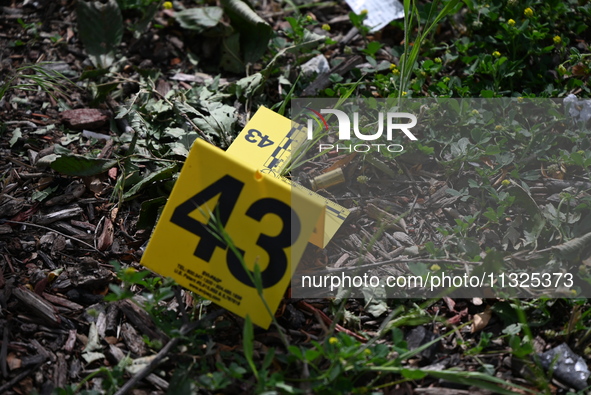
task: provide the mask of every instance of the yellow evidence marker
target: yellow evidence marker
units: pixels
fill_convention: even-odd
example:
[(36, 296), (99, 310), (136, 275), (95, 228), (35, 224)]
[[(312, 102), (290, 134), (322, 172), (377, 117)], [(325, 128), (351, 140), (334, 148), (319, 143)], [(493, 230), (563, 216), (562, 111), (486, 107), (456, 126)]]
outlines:
[(252, 164), (228, 154), (198, 138), (194, 143), (160, 218), (140, 263), (163, 276), (172, 278), (186, 288), (243, 317), (250, 316), (252, 322), (266, 329), (273, 320), (256, 289), (253, 280), (256, 263), (259, 268), (262, 281), (263, 295), (272, 312), (276, 311), (315, 226), (319, 218), (324, 216), (324, 205), (316, 199), (271, 176), (263, 174)]
[(271, 174), (289, 184), (323, 204), (326, 208), (325, 215), (320, 218), (309, 241), (316, 246), (324, 248), (332, 238), (349, 214), (349, 210), (312, 191), (281, 176), (281, 172), (290, 164), (292, 157), (308, 136), (304, 126), (294, 123), (290, 120), (266, 108), (261, 106), (225, 153), (243, 162), (261, 169), (264, 174)]

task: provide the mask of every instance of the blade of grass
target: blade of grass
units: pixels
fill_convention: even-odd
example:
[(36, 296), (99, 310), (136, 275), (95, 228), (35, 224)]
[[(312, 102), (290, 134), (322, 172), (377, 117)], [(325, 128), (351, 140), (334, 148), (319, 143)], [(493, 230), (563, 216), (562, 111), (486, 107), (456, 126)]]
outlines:
[(246, 359), (248, 364), (252, 371), (257, 381), (259, 380), (259, 374), (253, 359), (254, 345), (254, 335), (253, 326), (249, 315), (247, 315), (244, 323), (243, 334), (243, 345), (244, 355)]
[[(454, 370), (437, 371), (424, 369), (411, 369), (404, 367), (388, 367), (370, 366), (367, 371), (384, 373), (409, 374), (417, 373), (426, 375), (456, 383), (485, 389), (499, 394), (510, 395), (514, 395), (526, 393), (536, 393), (528, 388), (507, 381), (484, 373)], [(502, 386), (509, 386), (520, 392), (512, 391)]]

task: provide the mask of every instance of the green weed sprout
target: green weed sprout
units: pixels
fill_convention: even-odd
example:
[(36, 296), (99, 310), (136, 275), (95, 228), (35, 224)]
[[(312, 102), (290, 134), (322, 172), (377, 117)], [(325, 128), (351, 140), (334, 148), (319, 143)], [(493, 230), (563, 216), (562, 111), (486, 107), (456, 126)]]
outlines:
[[(461, 0), (451, 0), (445, 4), (442, 10), (432, 19), (434, 11), (441, 1), (437, 0), (432, 4), (426, 24), (422, 27), (420, 25), (420, 19), (415, 0), (404, 0), (404, 53), (400, 58), (401, 71), (398, 89), (398, 95), (399, 99), (403, 97), (408, 90), (412, 74), (416, 64), (422, 44), (427, 37), (434, 31), (440, 21), (447, 16), (456, 12)], [(418, 33), (411, 48), (411, 34), (415, 21), (416, 17)]]
[[(67, 89), (77, 87), (66, 77), (57, 71), (48, 69), (43, 66), (51, 65), (51, 62), (44, 62), (35, 64), (23, 66), (16, 69), (13, 75), (8, 78), (0, 87), (0, 100), (3, 99), (9, 90), (19, 89), (26, 91), (38, 91), (39, 88), (55, 99), (54, 92), (64, 96)], [(27, 82), (17, 82), (24, 79)]]

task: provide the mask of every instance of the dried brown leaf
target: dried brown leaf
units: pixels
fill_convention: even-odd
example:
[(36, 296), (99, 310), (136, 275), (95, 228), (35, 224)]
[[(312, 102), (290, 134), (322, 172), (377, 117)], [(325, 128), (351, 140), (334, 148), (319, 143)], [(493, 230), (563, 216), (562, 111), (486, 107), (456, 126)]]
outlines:
[(112, 221), (108, 218), (105, 217), (104, 220), (102, 231), (97, 241), (97, 250), (104, 251), (111, 247), (114, 240), (114, 227)]
[(470, 332), (474, 333), (478, 332), (484, 329), (488, 324), (492, 316), (492, 312), (489, 306), (487, 306), (484, 312), (474, 315), (474, 323), (472, 327), (472, 331)]

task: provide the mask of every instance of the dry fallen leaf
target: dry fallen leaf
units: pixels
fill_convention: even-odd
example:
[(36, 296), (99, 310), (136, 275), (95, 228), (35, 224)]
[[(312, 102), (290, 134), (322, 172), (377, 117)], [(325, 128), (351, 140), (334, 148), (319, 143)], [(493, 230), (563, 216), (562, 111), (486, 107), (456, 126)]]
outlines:
[(492, 314), (492, 312), (489, 306), (487, 306), (484, 312), (474, 315), (474, 320), (473, 318), (474, 323), (472, 327), (472, 331), (470, 332), (474, 333), (478, 332), (484, 329), (488, 324), (491, 318)]
[(454, 300), (449, 297), (445, 296), (444, 295), (443, 299), (447, 306), (450, 311), (455, 311), (455, 304), (456, 304)]
[(115, 181), (117, 178), (118, 168), (116, 167), (114, 167), (108, 170), (108, 177)]
[(114, 240), (114, 228), (111, 220), (105, 217), (104, 219), (102, 231), (100, 234), (96, 243), (96, 248), (101, 251), (107, 250), (112, 244)]
[(6, 363), (11, 371), (15, 369), (19, 369), (22, 365), (22, 361), (13, 353), (9, 353), (6, 358)]
[(486, 156), (482, 156), (481, 158), (480, 156), (480, 161), (489, 167), (489, 168), (494, 169), (495, 167), (495, 166), (490, 157)]

